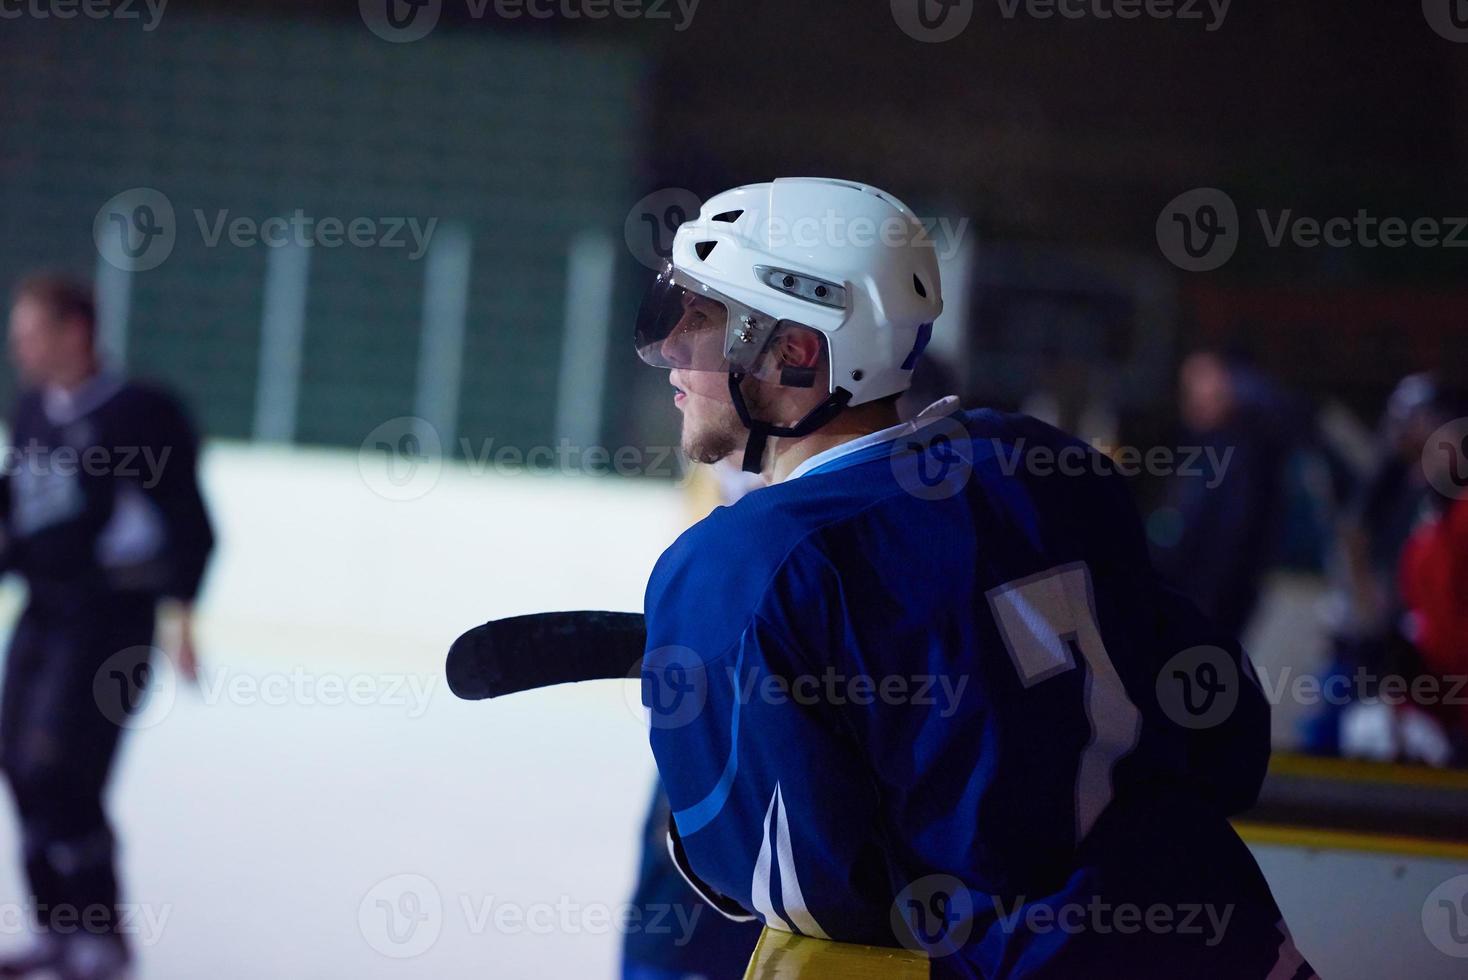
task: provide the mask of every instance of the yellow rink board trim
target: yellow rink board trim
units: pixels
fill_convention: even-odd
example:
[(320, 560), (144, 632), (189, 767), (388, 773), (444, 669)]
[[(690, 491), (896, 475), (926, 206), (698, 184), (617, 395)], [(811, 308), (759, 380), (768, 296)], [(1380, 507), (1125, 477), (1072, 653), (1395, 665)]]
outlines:
[(1398, 856), (1468, 861), (1468, 843), (1444, 841), (1401, 835), (1381, 834), (1234, 821), (1234, 829), (1248, 843), (1269, 846), (1295, 847), (1319, 850), (1356, 851)]
[(1291, 753), (1277, 753), (1271, 758), (1269, 770), (1271, 776), (1334, 780), (1340, 781), (1400, 785), (1431, 789), (1468, 790), (1468, 771), (1428, 768), (1430, 767), (1311, 756)]
[(927, 980), (929, 972), (927, 957), (908, 950), (838, 943), (805, 937), (765, 927), (756, 946), (745, 980), (879, 980)]

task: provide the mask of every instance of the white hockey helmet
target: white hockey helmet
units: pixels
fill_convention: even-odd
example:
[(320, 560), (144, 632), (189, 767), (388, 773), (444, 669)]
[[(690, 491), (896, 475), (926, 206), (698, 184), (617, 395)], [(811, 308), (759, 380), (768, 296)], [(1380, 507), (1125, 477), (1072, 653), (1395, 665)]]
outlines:
[[(639, 315), (636, 342), (641, 359), (658, 367), (727, 372), (735, 405), (751, 435), (744, 468), (758, 470), (767, 435), (803, 435), (825, 424), (846, 405), (858, 405), (905, 391), (942, 305), (937, 255), (914, 212), (888, 193), (867, 185), (828, 178), (788, 178), (727, 190), (704, 203), (697, 218), (681, 224), (675, 235), (671, 258), (653, 285)], [(828, 400), (794, 426), (780, 427), (749, 417), (738, 384), (746, 375), (789, 386), (810, 387), (817, 380), (813, 369), (788, 367), (768, 355), (783, 330), (812, 329), (822, 336), (828, 367)]]

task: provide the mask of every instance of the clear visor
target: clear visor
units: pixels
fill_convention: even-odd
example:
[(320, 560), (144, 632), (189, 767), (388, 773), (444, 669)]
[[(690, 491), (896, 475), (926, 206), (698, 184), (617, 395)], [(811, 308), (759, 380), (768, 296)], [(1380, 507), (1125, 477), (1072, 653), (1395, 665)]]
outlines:
[[(658, 275), (645, 298), (638, 316), (635, 341), (640, 358), (652, 366), (689, 371), (736, 372), (792, 387), (809, 387), (814, 384), (817, 367), (824, 362), (824, 336), (818, 331), (792, 321), (778, 320), (721, 294), (667, 264)], [(811, 349), (811, 345), (787, 343), (798, 330), (819, 338), (821, 357), (815, 359), (792, 352)]]

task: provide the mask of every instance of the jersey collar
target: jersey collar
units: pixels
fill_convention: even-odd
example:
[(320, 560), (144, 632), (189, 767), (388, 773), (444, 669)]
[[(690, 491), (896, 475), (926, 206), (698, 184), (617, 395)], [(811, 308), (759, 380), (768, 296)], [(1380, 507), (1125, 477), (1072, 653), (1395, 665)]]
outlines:
[(960, 409), (958, 396), (949, 395), (931, 404), (908, 421), (861, 436), (810, 457), (797, 466), (786, 479), (787, 482), (798, 478), (865, 449), (904, 437), (933, 422), (951, 415)]
[(106, 371), (100, 371), (75, 389), (69, 390), (56, 386), (48, 386), (43, 390), (42, 403), (46, 418), (54, 425), (66, 425), (98, 408), (121, 390), (123, 382), (121, 377)]

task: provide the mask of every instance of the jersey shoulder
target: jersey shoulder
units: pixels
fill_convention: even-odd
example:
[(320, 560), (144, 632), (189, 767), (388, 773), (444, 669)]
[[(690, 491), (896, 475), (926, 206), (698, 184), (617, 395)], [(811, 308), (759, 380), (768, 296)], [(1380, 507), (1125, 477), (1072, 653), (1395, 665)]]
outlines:
[(824, 587), (831, 572), (818, 540), (818, 532), (849, 517), (870, 503), (870, 496), (847, 481), (828, 481), (804, 478), (755, 490), (733, 505), (719, 507), (682, 534), (661, 556), (649, 580), (645, 601), (650, 647), (673, 644), (695, 647), (702, 657), (717, 656), (735, 642), (756, 615), (777, 623), (798, 615)]

